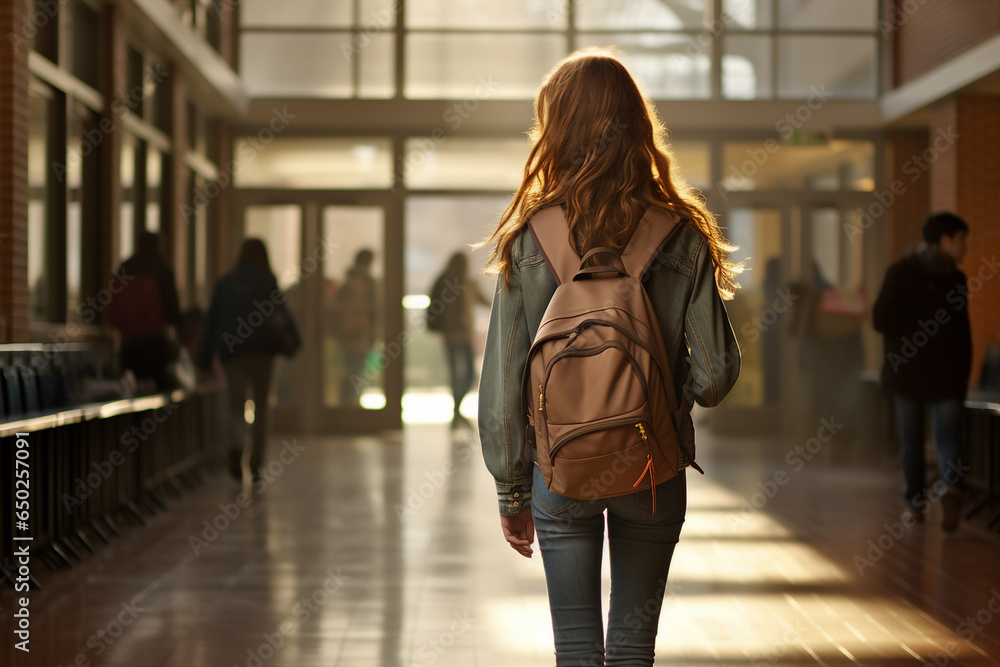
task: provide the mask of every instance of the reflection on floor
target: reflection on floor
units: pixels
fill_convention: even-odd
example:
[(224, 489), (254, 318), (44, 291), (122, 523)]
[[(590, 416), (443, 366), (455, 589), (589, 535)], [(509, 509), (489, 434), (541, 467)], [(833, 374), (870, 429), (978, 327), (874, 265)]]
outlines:
[[(475, 442), (452, 442), (444, 425), (412, 425), (395, 440), (304, 437), (273, 441), (270, 455), (273, 477), (247, 507), (240, 506), (239, 487), (221, 475), (143, 528), (134, 528), (69, 572), (41, 573), (47, 587), (31, 596), (32, 653), (14, 652), (9, 612), (3, 617), (2, 665), (97, 665), (139, 667), (274, 667), (549, 666), (555, 663), (540, 559), (524, 560), (503, 544), (495, 514), (494, 492)], [(702, 438), (700, 451), (708, 476), (691, 475), (689, 515), (676, 555), (658, 642), (658, 665), (996, 665), (1000, 659), (1000, 538), (972, 524), (951, 535), (941, 533), (936, 506), (923, 526), (896, 526), (900, 512), (896, 472), (810, 461), (786, 463), (783, 443)], [(0, 605), (11, 610), (12, 592), (3, 589)]]

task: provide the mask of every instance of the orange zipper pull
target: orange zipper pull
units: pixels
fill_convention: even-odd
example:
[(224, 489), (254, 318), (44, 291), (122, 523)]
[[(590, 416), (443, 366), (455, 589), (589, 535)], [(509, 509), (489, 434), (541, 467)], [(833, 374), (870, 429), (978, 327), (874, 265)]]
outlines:
[[(651, 453), (647, 451), (647, 463), (642, 473), (633, 485), (633, 487), (637, 487), (643, 480), (648, 472), (651, 480), (652, 506), (652, 512), (655, 517), (656, 505), (656, 492), (655, 471), (651, 457)], [(644, 444), (647, 442), (647, 435), (641, 422), (636, 425)]]

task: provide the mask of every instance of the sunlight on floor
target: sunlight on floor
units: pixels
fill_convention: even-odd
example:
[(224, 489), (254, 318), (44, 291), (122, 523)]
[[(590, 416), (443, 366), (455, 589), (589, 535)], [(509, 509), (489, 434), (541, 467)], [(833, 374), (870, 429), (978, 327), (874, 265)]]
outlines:
[[(403, 395), (402, 402), (403, 412), (402, 417), (404, 424), (424, 424), (447, 423), (452, 420), (453, 412), (453, 401), (450, 392), (442, 390), (409, 391)], [(464, 398), (459, 412), (468, 419), (476, 419), (478, 410), (478, 393), (471, 393)]]
[[(978, 666), (985, 653), (903, 599), (867, 593), (854, 572), (846, 572), (763, 511), (740, 513), (740, 497), (700, 475), (689, 479), (689, 512), (672, 567), (657, 644), (657, 656), (679, 664), (737, 664), (826, 665), (890, 661), (904, 663), (917, 659), (932, 663), (951, 652), (956, 664), (972, 659)], [(495, 506), (493, 482), (479, 460), (468, 468), (472, 492), (470, 517), (466, 535), (469, 561), (473, 563), (471, 608), (476, 620), (476, 665), (552, 665), (552, 635), (539, 554), (529, 561), (516, 556), (504, 545), (497, 522), (477, 508)], [(430, 470), (441, 469), (454, 447), (443, 438), (421, 437), (421, 462), (408, 464), (407, 476), (416, 484)], [(423, 535), (433, 531), (432, 524), (450, 511), (444, 498), (429, 504), (408, 524), (408, 531)], [(450, 401), (446, 395), (413, 398), (410, 407), (425, 420), (450, 416)], [(603, 582), (605, 606), (610, 589), (610, 571), (605, 551)], [(417, 643), (432, 636), (416, 630)], [(429, 433), (436, 427), (420, 426), (413, 430)]]

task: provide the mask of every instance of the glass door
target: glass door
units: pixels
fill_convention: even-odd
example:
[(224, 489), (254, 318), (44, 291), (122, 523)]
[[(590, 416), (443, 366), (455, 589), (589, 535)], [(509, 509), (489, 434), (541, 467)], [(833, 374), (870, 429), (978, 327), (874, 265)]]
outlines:
[(389, 372), (395, 372), (402, 349), (395, 345), (387, 345), (386, 295), (385, 210), (382, 206), (323, 205), (320, 216), (320, 240), (325, 250), (322, 265), (322, 291), (319, 297), (319, 322), (318, 333), (320, 344), (321, 399), (326, 422), (331, 427), (347, 423), (373, 423), (372, 414), (385, 411), (387, 407), (386, 379)]
[(726, 307), (741, 350), (741, 371), (739, 380), (721, 407), (708, 413), (708, 418), (716, 432), (724, 433), (735, 428), (741, 432), (772, 433), (785, 430), (796, 401), (797, 367), (794, 361), (797, 354), (794, 334), (796, 299), (792, 287), (802, 268), (795, 250), (800, 245), (795, 209), (781, 202), (733, 201), (730, 207), (720, 219), (725, 234), (732, 244), (738, 247), (730, 259), (744, 264), (744, 271), (738, 278), (741, 287)]
[(387, 240), (387, 205), (383, 202), (367, 202), (335, 193), (306, 193), (282, 196), (280, 202), (264, 193), (245, 192), (237, 210), (243, 221), (243, 238), (260, 237), (268, 248), (272, 268), (304, 342), (295, 358), (277, 357), (271, 399), (275, 431), (300, 430), (345, 433), (367, 433), (400, 427), (401, 348), (385, 342), (398, 339), (399, 318), (392, 310), (398, 311), (399, 297), (388, 297), (401, 292), (401, 271), (386, 250), (395, 246)]
[(849, 232), (857, 212), (852, 200), (841, 203), (786, 197), (767, 198), (755, 193), (734, 193), (721, 220), (727, 238), (739, 248), (731, 258), (746, 263), (738, 280), (742, 287), (726, 306), (742, 352), (741, 377), (721, 408), (710, 413), (713, 425), (722, 431), (731, 425), (760, 432), (814, 432), (821, 417), (857, 414), (859, 392), (843, 388), (857, 386), (864, 366), (869, 302), (865, 289), (866, 239), (859, 240)]

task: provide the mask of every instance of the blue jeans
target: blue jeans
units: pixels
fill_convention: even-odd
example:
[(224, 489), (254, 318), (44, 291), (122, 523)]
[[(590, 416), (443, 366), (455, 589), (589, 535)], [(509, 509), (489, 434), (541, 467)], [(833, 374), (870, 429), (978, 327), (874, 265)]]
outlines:
[(927, 498), (925, 450), (925, 408), (929, 408), (933, 434), (938, 456), (938, 479), (944, 482), (951, 491), (961, 488), (961, 471), (959, 463), (964, 426), (964, 405), (962, 399), (947, 399), (932, 401), (895, 394), (894, 399), (900, 442), (900, 453), (904, 476), (904, 498), (911, 508), (922, 509), (922, 504)]
[[(532, 498), (532, 511), (545, 573), (555, 643), (557, 667), (575, 666), (652, 665), (660, 611), (672, 555), (680, 533), (686, 510), (686, 481), (684, 472), (656, 486), (656, 513), (652, 513), (652, 492), (648, 490), (614, 498), (584, 501), (561, 496), (546, 490), (541, 470), (535, 465)], [(604, 539), (605, 508), (607, 512), (611, 574), (611, 600), (605, 644), (601, 598), (601, 567)]]

